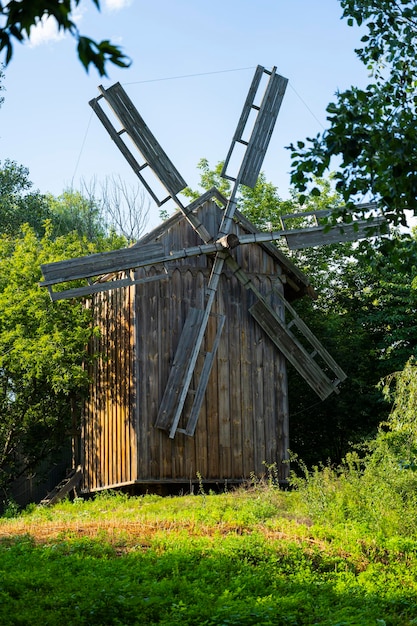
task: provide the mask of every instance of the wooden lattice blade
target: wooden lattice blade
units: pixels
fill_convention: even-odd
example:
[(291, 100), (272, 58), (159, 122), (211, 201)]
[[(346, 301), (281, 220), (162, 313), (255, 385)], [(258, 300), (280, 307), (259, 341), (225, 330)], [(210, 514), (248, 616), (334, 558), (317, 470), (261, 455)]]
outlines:
[[(263, 296), (255, 287), (248, 276), (239, 265), (231, 255), (226, 258), (226, 262), (236, 278), (240, 281), (245, 288), (252, 290), (258, 301), (249, 309), (250, 313), (278, 348), (322, 399), (327, 398), (332, 392), (337, 391), (338, 384), (345, 379), (346, 375), (286, 300), (282, 294), (276, 292), (295, 323), (299, 332), (311, 348), (311, 353), (308, 352), (289, 329), (289, 325), (275, 312)], [(317, 354), (336, 378), (332, 381), (314, 359)]]
[[(165, 430), (170, 430), (173, 437), (182, 411), (189, 385), (186, 387), (185, 380), (187, 376), (188, 367), (201, 325), (204, 313), (204, 311), (196, 308), (191, 308), (182, 331), (163, 397), (159, 409), (158, 415), (155, 423), (155, 427)], [(184, 398), (181, 397), (185, 389), (185, 394)]]
[[(160, 199), (140, 172), (144, 167), (149, 166), (159, 180), (168, 192), (170, 197), (174, 197), (188, 185), (175, 167), (146, 124), (120, 83), (117, 83), (107, 89), (100, 87), (101, 96), (90, 101), (91, 106), (114, 141), (126, 159), (159, 206), (165, 202), (168, 198)], [(117, 131), (101, 107), (99, 101), (101, 97), (105, 99), (122, 125), (122, 129)], [(135, 157), (121, 138), (121, 133), (126, 133), (145, 161), (141, 166)]]
[[(275, 68), (270, 72), (258, 65), (251, 85), (228, 153), (225, 160), (221, 175), (225, 178), (236, 181), (249, 187), (254, 187), (258, 178), (284, 96), (288, 80), (275, 72)], [(244, 145), (245, 150), (238, 174), (234, 177), (229, 175), (227, 171), (232, 156), (237, 144)], [(261, 102), (259, 106), (254, 104), (263, 73), (268, 73), (270, 77)], [(257, 111), (257, 116), (248, 140), (244, 139), (251, 111)]]
[[(341, 381), (340, 377), (334, 381), (330, 380), (311, 355), (299, 344), (273, 309), (263, 300), (258, 300), (249, 310), (251, 314), (278, 348), (323, 401), (332, 393), (337, 390), (337, 386)], [(344, 374), (342, 378), (347, 378)]]
[(378, 236), (381, 228), (386, 222), (385, 217), (376, 218), (371, 222), (364, 220), (359, 220), (349, 224), (342, 224), (330, 227), (322, 226), (299, 229), (289, 230), (285, 231), (285, 238), (289, 249), (292, 250), (337, 243), (343, 243), (357, 241), (361, 239)]

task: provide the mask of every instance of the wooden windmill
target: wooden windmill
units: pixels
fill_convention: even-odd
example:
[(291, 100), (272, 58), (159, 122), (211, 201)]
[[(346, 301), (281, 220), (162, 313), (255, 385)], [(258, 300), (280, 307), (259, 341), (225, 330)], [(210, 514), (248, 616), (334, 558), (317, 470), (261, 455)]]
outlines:
[[(347, 376), (296, 313), (282, 291), (276, 289), (273, 297), (279, 301), (279, 307), (271, 305), (271, 295), (262, 293), (238, 261), (235, 252), (239, 247), (252, 244), (269, 245), (272, 241), (285, 237), (289, 247), (304, 247), (328, 242), (352, 240), (366, 236), (367, 221), (343, 227), (325, 227), (317, 221), (311, 228), (285, 229), (285, 220), (295, 216), (284, 216), (283, 230), (268, 233), (258, 232), (249, 224), (244, 232), (235, 230), (239, 185), (252, 187), (256, 184), (286, 89), (287, 79), (258, 65), (248, 93), (221, 175), (233, 182), (230, 196), (226, 199), (215, 187), (190, 204), (184, 206), (178, 195), (187, 185), (152, 134), (121, 85), (117, 83), (107, 89), (99, 87), (100, 95), (89, 102), (107, 131), (159, 207), (172, 199), (200, 242), (196, 245), (166, 251), (156, 237), (152, 244), (145, 240), (127, 249), (43, 265), (44, 280), (40, 285), (48, 287), (53, 300), (83, 296), (127, 287), (165, 278), (164, 263), (204, 256), (210, 259), (211, 271), (198, 306), (190, 306), (177, 345), (153, 427), (167, 433), (171, 441), (179, 434), (194, 437), (211, 372), (222, 337), (225, 315), (217, 315), (216, 328), (202, 366), (196, 369), (222, 274), (226, 270), (252, 295), (248, 313), (280, 353), (292, 364), (322, 400), (328, 397)], [(200, 217), (201, 207), (214, 199), (221, 212), (220, 226), (211, 232)], [(88, 278), (89, 284), (56, 291), (52, 285)], [(138, 276), (138, 269), (149, 267), (161, 267), (161, 272), (148, 277)], [(146, 175), (150, 170), (164, 189), (161, 198)], [(232, 175), (229, 171), (236, 152), (242, 155), (236, 172)], [(121, 128), (117, 130), (101, 104), (111, 109)], [(182, 415), (186, 403), (191, 405), (185, 423)], [(322, 218), (325, 212), (314, 212), (315, 220)], [(102, 275), (111, 276), (111, 280), (96, 280)], [(382, 220), (376, 217), (372, 225), (378, 227)], [(374, 205), (363, 205), (363, 211), (372, 210)]]

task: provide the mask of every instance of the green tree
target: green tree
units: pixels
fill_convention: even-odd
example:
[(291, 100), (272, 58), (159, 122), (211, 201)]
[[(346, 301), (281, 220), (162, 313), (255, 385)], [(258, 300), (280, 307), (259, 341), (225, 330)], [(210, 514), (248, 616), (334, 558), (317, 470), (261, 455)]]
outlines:
[[(129, 59), (122, 52), (120, 48), (112, 44), (109, 40), (95, 41), (89, 37), (81, 35), (72, 16), (75, 7), (80, 6), (81, 0), (1, 0), (0, 5), (0, 15), (2, 24), (0, 28), (0, 50), (5, 52), (6, 67), (12, 59), (14, 43), (17, 41), (21, 43), (30, 39), (31, 29), (37, 25), (44, 19), (50, 18), (55, 21), (58, 29), (64, 33), (68, 33), (77, 41), (77, 52), (79, 59), (87, 71), (92, 64), (102, 76), (106, 76), (106, 64), (111, 63), (120, 67), (128, 67), (130, 63)], [(92, 0), (93, 4), (100, 10), (100, 0)]]
[(33, 190), (33, 184), (30, 180), (28, 168), (7, 159), (0, 165), (0, 233), (14, 236), (18, 235), (23, 224), (28, 224), (41, 239), (45, 235), (45, 220), (50, 220), (53, 225), (53, 236), (58, 237), (75, 231), (81, 238), (85, 236), (88, 240), (97, 242), (102, 238), (107, 236), (108, 230), (103, 214), (100, 201), (91, 196), (87, 196), (78, 191), (70, 190), (64, 191), (60, 196), (56, 197)]
[(100, 202), (91, 196), (88, 197), (80, 192), (73, 190), (66, 190), (60, 196), (56, 197), (49, 195), (47, 198), (51, 221), (53, 225), (53, 232), (54, 236), (58, 236), (76, 232), (79, 237), (98, 242), (101, 238), (105, 237), (108, 231), (101, 207)]
[(32, 189), (33, 185), (29, 178), (29, 172), (27, 168), (7, 159), (2, 163), (0, 163), (0, 233), (11, 235), (17, 235), (21, 227), (24, 223), (28, 223), (40, 237), (44, 232), (43, 222), (51, 217), (51, 213), (47, 197), (39, 192)]
[[(379, 424), (387, 418), (389, 409), (378, 387), (379, 381), (394, 371), (401, 371), (410, 357), (417, 355), (417, 330), (415, 324), (417, 305), (417, 292), (414, 287), (417, 274), (417, 237), (398, 233), (393, 235), (395, 245), (388, 239), (375, 240), (370, 246), (366, 241), (354, 247), (351, 254), (334, 258), (327, 275), (322, 277), (318, 300), (314, 302), (304, 299), (295, 305), (303, 318), (346, 372), (348, 377), (341, 387), (339, 394), (317, 404), (302, 384), (294, 384), (295, 373), (290, 372), (290, 396), (292, 447), (309, 464), (330, 458), (338, 463), (352, 444), (374, 436)], [(326, 248), (320, 248), (319, 255), (326, 255)], [(316, 454), (319, 449), (322, 458)]]
[(291, 145), (292, 157), (292, 184), (302, 193), (308, 192), (314, 184), (314, 176), (321, 177), (334, 166), (334, 161), (340, 162), (335, 175), (337, 188), (346, 203), (369, 193), (385, 207), (387, 218), (395, 224), (406, 224), (406, 209), (417, 213), (417, 131), (415, 122), (417, 98), (415, 94), (417, 75), (416, 39), (417, 29), (417, 0), (340, 0), (344, 17), (350, 26), (357, 25), (366, 31), (361, 40), (362, 46), (355, 52), (371, 74), (371, 82), (364, 88), (353, 87), (337, 95), (336, 101), (329, 104), (327, 108), (329, 125), (326, 131), (306, 140)]
[(0, 236), (0, 485), (4, 486), (60, 448), (67, 437), (74, 411), (79, 411), (81, 403), (87, 392), (88, 378), (85, 366), (87, 357), (85, 347), (96, 331), (91, 324), (90, 312), (81, 302), (67, 301), (52, 303), (46, 290), (38, 287), (41, 276), (40, 264), (114, 248), (120, 245), (120, 238), (101, 239), (100, 246), (75, 232), (58, 237), (52, 237), (50, 225), (42, 239), (26, 224), (18, 237)]
[(85, 347), (94, 332), (89, 311), (78, 302), (51, 303), (47, 290), (39, 288), (38, 283), (41, 279), (41, 264), (49, 262), (117, 248), (125, 244), (125, 239), (108, 230), (103, 221), (99, 202), (78, 192), (68, 191), (56, 198), (33, 191), (28, 170), (7, 159), (0, 168), (0, 406), (0, 486), (4, 486), (55, 451), (61, 446), (86, 393), (88, 382), (85, 366)]

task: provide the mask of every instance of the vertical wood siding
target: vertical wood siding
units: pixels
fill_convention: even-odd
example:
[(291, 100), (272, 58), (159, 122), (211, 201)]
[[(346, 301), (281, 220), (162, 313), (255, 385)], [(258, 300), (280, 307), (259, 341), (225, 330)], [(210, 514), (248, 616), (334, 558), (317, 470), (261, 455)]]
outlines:
[(89, 397), (84, 409), (82, 439), (84, 475), (84, 489), (91, 490), (117, 484), (129, 483), (137, 479), (137, 442), (135, 418), (135, 406), (134, 309), (132, 305), (133, 293), (132, 287), (124, 290), (119, 289), (95, 295), (92, 302), (94, 322), (101, 334), (95, 338), (90, 347), (90, 352), (99, 356), (90, 369), (92, 380)]
[[(265, 473), (265, 464), (276, 464), (281, 478), (286, 478), (287, 466), (281, 463), (287, 458), (288, 440), (288, 416), (286, 366), (284, 358), (247, 311), (254, 302), (253, 292), (244, 289), (227, 268), (223, 271), (202, 350), (210, 351), (217, 330), (218, 314), (227, 316), (194, 437), (177, 432), (174, 440), (154, 425), (177, 345), (189, 307), (204, 307), (204, 295), (213, 259), (203, 255), (166, 265), (170, 278), (139, 285), (134, 289), (116, 290), (97, 295), (94, 300), (95, 317), (102, 331), (92, 348), (103, 352), (92, 371), (93, 382), (85, 413), (84, 442), (87, 490), (132, 481), (194, 480), (199, 472), (205, 480), (238, 480)], [(273, 287), (282, 290), (279, 264), (258, 245), (245, 245), (232, 252), (263, 295), (270, 294), (273, 307), (280, 307), (279, 298), (273, 294)], [(200, 244), (199, 237), (184, 219), (180, 219), (160, 235), (159, 241), (168, 251)], [(221, 215), (214, 205), (199, 216), (209, 232), (217, 233)], [(162, 272), (161, 266), (138, 270), (138, 276), (147, 276)], [(179, 427), (185, 427), (192, 401), (191, 397), (186, 403)], [(197, 361), (197, 372), (202, 369), (202, 354)], [(193, 379), (190, 389), (195, 389), (198, 381)]]

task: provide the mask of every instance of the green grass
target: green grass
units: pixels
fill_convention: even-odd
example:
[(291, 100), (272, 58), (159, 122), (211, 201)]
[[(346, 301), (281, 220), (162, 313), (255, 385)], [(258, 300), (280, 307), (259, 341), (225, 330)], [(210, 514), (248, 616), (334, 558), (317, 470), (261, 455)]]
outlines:
[(335, 519), (329, 525), (309, 514), (304, 491), (285, 493), (271, 486), (260, 486), (225, 494), (164, 498), (148, 496), (134, 498), (106, 493), (91, 501), (66, 502), (49, 509), (33, 508), (13, 518), (0, 519), (0, 625), (60, 626), (97, 625), (129, 626), (150, 624), (173, 625), (355, 625), (417, 625), (417, 536), (377, 535), (362, 521)]

